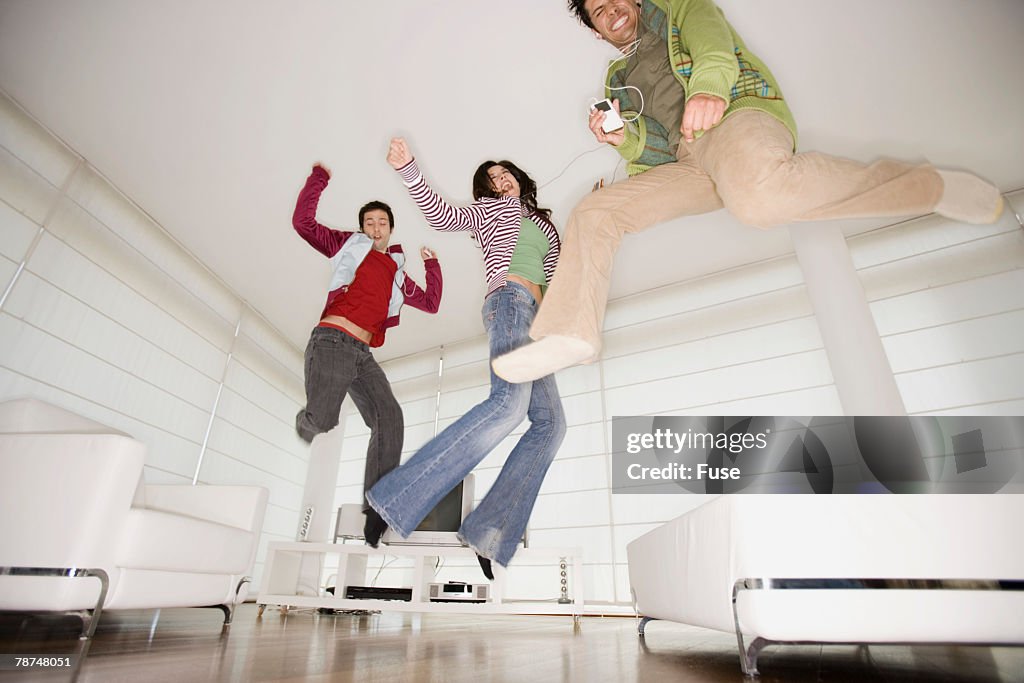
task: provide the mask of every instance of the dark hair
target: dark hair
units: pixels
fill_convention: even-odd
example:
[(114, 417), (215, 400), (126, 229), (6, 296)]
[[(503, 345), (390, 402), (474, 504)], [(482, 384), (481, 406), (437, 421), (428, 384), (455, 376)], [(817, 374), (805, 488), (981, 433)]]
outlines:
[(536, 184), (528, 175), (512, 162), (507, 160), (495, 161), (489, 160), (482, 163), (476, 170), (473, 176), (473, 198), (478, 200), (485, 197), (497, 198), (501, 196), (493, 188), (488, 171), (491, 167), (500, 166), (508, 170), (518, 182), (520, 189), (520, 200), (530, 211), (542, 214), (545, 218), (550, 219), (551, 209), (538, 207), (536, 198), (537, 188)]
[(568, 8), (576, 17), (582, 23), (589, 28), (595, 29), (588, 12), (585, 7), (585, 0), (568, 0)]
[(394, 230), (395, 224), (391, 207), (387, 204), (377, 200), (369, 202), (360, 208), (359, 213), (359, 230), (363, 231), (363, 220), (366, 213), (373, 210), (381, 210), (387, 213), (392, 231)]

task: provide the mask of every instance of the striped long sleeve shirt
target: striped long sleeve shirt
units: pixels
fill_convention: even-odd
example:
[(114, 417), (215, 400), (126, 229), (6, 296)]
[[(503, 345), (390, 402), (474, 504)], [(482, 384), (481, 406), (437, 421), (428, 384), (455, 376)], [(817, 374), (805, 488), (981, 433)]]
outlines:
[(483, 198), (466, 207), (453, 207), (429, 187), (423, 177), (415, 160), (398, 170), (412, 198), (420, 209), (431, 228), (440, 231), (472, 231), (483, 251), (487, 295), (506, 285), (507, 273), (520, 231), (523, 217), (527, 216), (535, 222), (548, 239), (550, 247), (543, 264), (546, 279), (550, 282), (560, 253), (560, 238), (554, 226), (543, 214), (528, 211), (517, 197)]

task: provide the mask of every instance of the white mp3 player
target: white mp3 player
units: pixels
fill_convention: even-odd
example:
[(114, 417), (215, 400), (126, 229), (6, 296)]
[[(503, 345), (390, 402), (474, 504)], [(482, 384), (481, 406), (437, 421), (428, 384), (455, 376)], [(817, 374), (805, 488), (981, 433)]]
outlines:
[(606, 133), (610, 133), (621, 129), (625, 125), (609, 99), (606, 98), (593, 104), (591, 108), (605, 112), (605, 118), (602, 124), (602, 130)]

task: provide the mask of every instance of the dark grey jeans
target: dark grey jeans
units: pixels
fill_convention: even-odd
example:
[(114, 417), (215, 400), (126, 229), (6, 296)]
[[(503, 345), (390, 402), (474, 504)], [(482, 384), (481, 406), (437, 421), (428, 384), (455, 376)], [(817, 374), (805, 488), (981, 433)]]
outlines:
[[(341, 406), (346, 394), (350, 395), (370, 432), (364, 475), (364, 494), (382, 477), (399, 464), (404, 436), (403, 414), (385, 374), (374, 359), (367, 345), (337, 329), (328, 327), (315, 327), (305, 350), (305, 386), (307, 405), (296, 414), (296, 430), (303, 440), (310, 443), (316, 434), (328, 431), (338, 424)], [(364, 496), (363, 509), (368, 509)]]

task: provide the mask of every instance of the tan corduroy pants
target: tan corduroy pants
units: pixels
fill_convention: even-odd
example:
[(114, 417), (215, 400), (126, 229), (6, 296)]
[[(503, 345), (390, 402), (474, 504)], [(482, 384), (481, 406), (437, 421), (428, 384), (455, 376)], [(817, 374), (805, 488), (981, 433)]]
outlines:
[(793, 139), (787, 128), (773, 117), (753, 109), (737, 112), (693, 142), (680, 141), (676, 162), (662, 165), (587, 195), (572, 212), (566, 227), (557, 269), (529, 334), (535, 340), (554, 334), (582, 339), (593, 346), (597, 358), (614, 256), (624, 234), (638, 232), (673, 218), (704, 213), (725, 207), (746, 224), (766, 228), (796, 221), (925, 214), (931, 211), (942, 196), (943, 182), (932, 166), (884, 160), (869, 165), (818, 153), (793, 154)]

